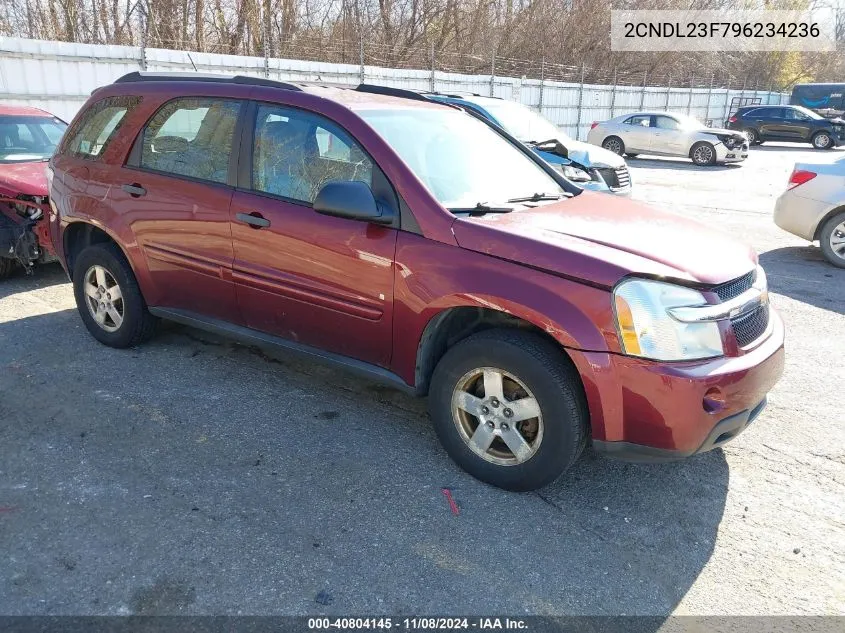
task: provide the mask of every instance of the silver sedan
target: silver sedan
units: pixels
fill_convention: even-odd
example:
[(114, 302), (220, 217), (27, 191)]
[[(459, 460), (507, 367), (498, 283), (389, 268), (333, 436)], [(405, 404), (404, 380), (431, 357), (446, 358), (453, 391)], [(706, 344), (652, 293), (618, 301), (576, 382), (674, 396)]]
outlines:
[(607, 121), (593, 123), (587, 138), (588, 142), (619, 154), (634, 157), (640, 154), (650, 154), (688, 157), (697, 165), (740, 162), (748, 157), (749, 141), (743, 132), (718, 128), (708, 128), (694, 118), (684, 115), (666, 112), (637, 112), (619, 116)]

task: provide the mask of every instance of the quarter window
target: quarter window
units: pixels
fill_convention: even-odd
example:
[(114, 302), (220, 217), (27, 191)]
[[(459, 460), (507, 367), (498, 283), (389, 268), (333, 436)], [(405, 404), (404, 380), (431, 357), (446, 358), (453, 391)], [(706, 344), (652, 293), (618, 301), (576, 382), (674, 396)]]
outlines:
[(349, 181), (360, 181), (372, 186), (373, 164), (366, 154), (346, 132), (323, 117), (299, 110), (269, 105), (259, 105), (257, 109), (253, 150), (252, 189), (305, 203), (312, 203), (318, 192), (326, 182), (334, 180)]
[(65, 137), (67, 139), (60, 153), (68, 153), (83, 158), (94, 160), (98, 159), (103, 153), (120, 128), (129, 110), (140, 102), (140, 98), (136, 97), (119, 96), (106, 98), (92, 105), (71, 127)]
[(235, 128), (241, 104), (238, 100), (207, 98), (180, 98), (167, 103), (152, 118), (144, 129), (140, 163), (140, 167), (171, 174), (226, 184)]

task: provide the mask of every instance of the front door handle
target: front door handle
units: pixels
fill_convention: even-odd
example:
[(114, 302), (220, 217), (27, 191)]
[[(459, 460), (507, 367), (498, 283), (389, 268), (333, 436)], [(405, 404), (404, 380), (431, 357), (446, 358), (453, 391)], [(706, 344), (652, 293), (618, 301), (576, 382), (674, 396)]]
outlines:
[(142, 196), (146, 194), (146, 189), (136, 182), (131, 184), (125, 184), (121, 186), (122, 190), (128, 193), (132, 196), (137, 198)]
[(262, 228), (269, 227), (271, 223), (268, 219), (264, 218), (260, 213), (256, 212), (250, 213), (237, 213), (235, 218), (239, 221), (247, 224), (254, 228), (258, 229)]

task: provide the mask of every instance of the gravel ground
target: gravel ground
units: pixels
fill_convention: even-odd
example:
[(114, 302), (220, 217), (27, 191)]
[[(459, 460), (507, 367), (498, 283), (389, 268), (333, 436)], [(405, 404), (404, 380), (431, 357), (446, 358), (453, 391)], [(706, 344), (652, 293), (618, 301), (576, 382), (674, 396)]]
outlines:
[[(725, 449), (669, 465), (633, 465), (587, 454), (568, 475), (536, 494), (512, 494), (483, 485), (456, 468), (440, 448), (424, 412), (423, 402), (334, 370), (264, 354), (175, 325), (141, 348), (119, 352), (96, 343), (85, 331), (75, 311), (70, 286), (56, 267), (0, 285), (0, 614), (486, 614), (845, 614), (845, 429), (841, 390), (845, 377), (845, 272), (825, 264), (818, 250), (776, 229), (769, 214), (795, 160), (833, 160), (845, 154), (769, 144), (754, 149), (745, 165), (699, 169), (684, 160), (632, 159), (635, 197), (723, 228), (755, 245), (768, 272), (775, 305), (787, 324), (787, 368), (759, 421)], [(450, 488), (461, 513), (453, 516), (442, 489)]]

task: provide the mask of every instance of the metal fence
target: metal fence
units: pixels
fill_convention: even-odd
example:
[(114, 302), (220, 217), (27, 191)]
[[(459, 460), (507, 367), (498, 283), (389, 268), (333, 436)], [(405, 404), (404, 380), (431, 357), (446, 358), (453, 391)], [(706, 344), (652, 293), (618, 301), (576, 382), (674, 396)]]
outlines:
[(591, 123), (641, 109), (669, 110), (690, 115), (719, 127), (723, 124), (735, 97), (760, 99), (761, 104), (779, 104), (784, 102), (785, 94), (768, 90), (746, 89), (738, 90), (714, 86), (712, 78), (704, 86), (691, 80), (685, 85), (649, 85), (647, 74), (643, 76), (641, 85), (627, 85), (587, 83), (582, 79), (590, 74), (586, 68), (574, 68), (575, 80), (565, 81), (536, 78), (496, 76), (496, 59), (490, 61), (490, 74), (463, 74), (439, 70), (434, 62), (429, 69), (390, 68), (379, 66), (232, 55), (137, 47), (81, 44), (2, 37), (0, 41), (0, 100), (5, 103), (17, 103), (41, 107), (69, 121), (94, 89), (134, 70), (197, 72), (252, 75), (287, 81), (304, 81), (348, 85), (364, 82), (402, 88), (445, 92), (458, 91), (495, 96), (519, 102), (540, 112), (569, 135), (584, 140)]

